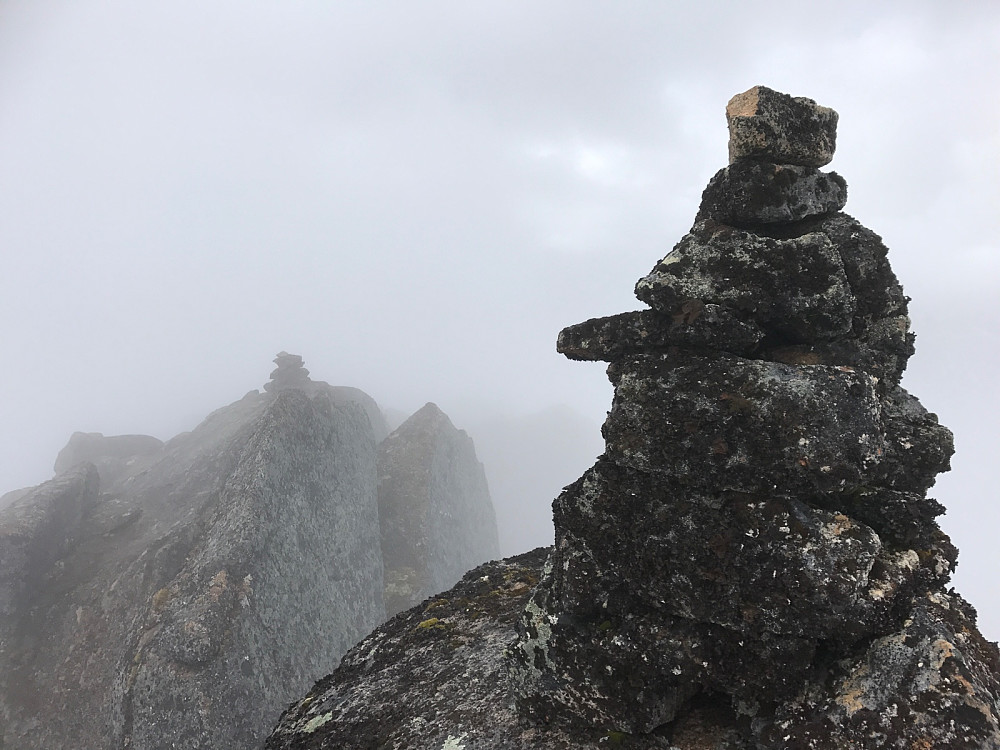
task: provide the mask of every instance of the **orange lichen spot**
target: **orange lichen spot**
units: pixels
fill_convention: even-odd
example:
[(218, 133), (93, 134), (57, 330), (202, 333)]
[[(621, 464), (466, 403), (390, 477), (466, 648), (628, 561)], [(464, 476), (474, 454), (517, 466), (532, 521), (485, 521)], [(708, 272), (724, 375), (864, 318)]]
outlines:
[(210, 583), (209, 594), (213, 601), (218, 601), (221, 596), (228, 586), (228, 572), (223, 568), (214, 575)]

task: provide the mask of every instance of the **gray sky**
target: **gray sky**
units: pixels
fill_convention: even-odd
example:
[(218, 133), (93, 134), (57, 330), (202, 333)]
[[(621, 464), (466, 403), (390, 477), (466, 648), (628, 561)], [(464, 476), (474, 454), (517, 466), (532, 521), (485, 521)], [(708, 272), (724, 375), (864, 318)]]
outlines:
[(836, 108), (841, 116), (835, 168), (849, 183), (848, 211), (884, 237), (908, 295), (919, 341), (904, 384), (957, 433), (954, 468), (931, 492), (950, 509), (942, 522), (962, 551), (956, 586), (979, 608), (985, 634), (1000, 639), (997, 455), (1000, 412), (994, 381), (1000, 359), (1000, 4), (994, 2), (760, 3), (618, 1), (504, 2), (252, 2), (0, 0), (0, 344), (7, 362), (0, 373), (0, 491), (48, 479), (56, 453), (74, 430), (171, 436), (266, 380), (278, 349), (301, 353), (315, 378), (363, 388), (384, 405), (410, 411), (433, 399), (462, 427), (497, 415), (529, 415), (563, 404), (597, 427), (611, 401), (602, 365), (571, 363), (554, 353), (555, 335), (566, 324), (639, 307), (631, 287), (689, 228), (707, 178), (726, 163), (725, 102), (758, 82)]

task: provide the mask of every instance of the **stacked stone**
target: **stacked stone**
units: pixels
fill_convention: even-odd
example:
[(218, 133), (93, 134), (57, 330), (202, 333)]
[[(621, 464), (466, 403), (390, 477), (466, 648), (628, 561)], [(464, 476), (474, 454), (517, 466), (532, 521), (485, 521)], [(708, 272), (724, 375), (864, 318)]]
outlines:
[(606, 454), (553, 503), (557, 545), (521, 620), (513, 659), (520, 711), (539, 721), (597, 726), (629, 733), (670, 732), (701, 707), (711, 706), (715, 735), (728, 725), (726, 747), (823, 748), (1000, 747), (997, 651), (975, 629), (973, 610), (959, 597), (943, 590), (958, 554), (934, 520), (944, 509), (926, 493), (953, 453), (951, 433), (898, 384), (913, 347), (905, 298), (878, 236), (842, 212), (847, 188), (841, 176), (819, 170), (833, 158), (837, 113), (814, 102), (757, 86), (729, 102), (730, 164), (711, 178), (692, 229), (636, 286), (636, 295), (651, 308), (588, 321), (560, 332), (557, 349), (572, 359), (607, 361), (616, 394), (604, 428)]
[(270, 375), (270, 381), (264, 385), (264, 390), (270, 393), (277, 393), (284, 390), (295, 389), (307, 389), (312, 382), (309, 377), (309, 370), (304, 367), (303, 357), (283, 351), (277, 354), (273, 361), (277, 366)]

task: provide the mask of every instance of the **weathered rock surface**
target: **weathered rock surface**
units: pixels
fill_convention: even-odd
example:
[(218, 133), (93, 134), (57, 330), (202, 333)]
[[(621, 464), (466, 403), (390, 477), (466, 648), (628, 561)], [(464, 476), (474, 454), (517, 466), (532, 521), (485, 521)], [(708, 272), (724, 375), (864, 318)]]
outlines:
[(830, 108), (818, 106), (815, 101), (802, 97), (792, 97), (763, 86), (757, 86), (733, 97), (727, 105), (726, 112), (730, 135), (729, 144), (730, 163), (747, 158), (764, 160), (782, 164), (821, 167), (832, 161), (835, 148), (838, 114)]
[(472, 440), (466, 433), (455, 428), (445, 414), (434, 403), (429, 403), (415, 413), (381, 443), (378, 454), (378, 496), (382, 551), (385, 570), (385, 601), (388, 616), (407, 609), (434, 593), (452, 585), (471, 567), (500, 556), (495, 515), (482, 465), (477, 458)]
[(285, 390), (298, 390), (313, 394), (324, 392), (337, 404), (355, 403), (362, 407), (369, 419), (376, 442), (381, 442), (389, 433), (385, 417), (375, 400), (361, 389), (347, 386), (333, 386), (323, 381), (314, 381), (309, 376), (309, 370), (304, 367), (304, 362), (301, 356), (281, 351), (273, 360), (277, 367), (271, 372), (269, 382), (264, 385), (265, 392), (275, 395)]
[[(621, 747), (730, 750), (1000, 750), (1000, 651), (977, 632), (972, 608), (946, 586), (958, 554), (935, 520), (944, 508), (925, 494), (954, 452), (951, 433), (898, 384), (912, 347), (905, 299), (878, 237), (838, 210), (840, 180), (809, 170), (832, 158), (837, 115), (811, 102), (757, 87), (729, 103), (732, 167), (709, 188), (693, 230), (636, 286), (636, 295), (653, 309), (584, 322), (561, 332), (557, 348), (573, 359), (605, 359), (616, 396), (603, 428), (607, 452), (554, 502), (555, 544), (526, 603), (521, 597), (537, 571), (538, 557), (513, 558), (472, 571), (456, 588), (393, 619), (352, 653), (338, 670), (287, 711), (266, 746), (271, 750), (353, 747), (504, 748)], [(496, 585), (507, 577), (520, 583), (506, 589)]]
[[(540, 574), (549, 548), (540, 548), (523, 555), (485, 564), (467, 573), (455, 587), (393, 618), (350, 651), (333, 674), (317, 683), (304, 699), (290, 708), (266, 744), (266, 749), (349, 748), (353, 750), (407, 750), (423, 748), (455, 750), (553, 748), (606, 748), (613, 733), (582, 727), (572, 731), (522, 724), (515, 710), (506, 653), (516, 620)], [(635, 746), (669, 748), (667, 742)]]
[(846, 204), (847, 190), (845, 180), (835, 173), (825, 173), (815, 168), (741, 160), (721, 170), (713, 177), (704, 191), (698, 219), (708, 219), (738, 227), (794, 222), (839, 211)]
[(390, 432), (385, 417), (376, 401), (361, 389), (349, 386), (333, 386), (321, 381), (313, 381), (319, 383), (335, 404), (345, 404), (352, 403), (360, 406), (368, 418), (376, 443), (381, 443)]
[(29, 600), (32, 591), (42, 585), (45, 575), (76, 541), (72, 536), (98, 501), (99, 476), (93, 465), (83, 465), (22, 495), (0, 514), (0, 614), (4, 626), (9, 625), (9, 618)]
[(412, 573), (406, 605), (453, 583), (471, 566), (498, 554), (496, 525), (484, 475), (470, 439), (431, 403), (418, 412), (377, 449), (376, 438), (387, 431), (379, 405), (361, 390), (311, 380), (300, 356), (281, 352), (267, 387), (211, 414), (198, 428), (164, 443), (152, 437), (75, 433), (56, 461), (59, 477), (38, 487), (6, 494), (0, 509), (0, 747), (126, 749), (259, 747), (281, 709), (386, 616), (384, 594), (399, 607), (400, 587), (386, 586), (383, 562)]
[(671, 315), (653, 310), (628, 312), (609, 317), (589, 320), (563, 329), (558, 336), (557, 351), (574, 360), (589, 360), (614, 361), (630, 355), (653, 352), (664, 352), (677, 347), (720, 349), (728, 351), (747, 352), (754, 350), (763, 338), (763, 333), (758, 326), (742, 321), (718, 305), (692, 301)]
[[(35, 748), (239, 748), (258, 747), (284, 705), (384, 617), (376, 477), (376, 446), (368, 416), (356, 403), (338, 402), (321, 390), (283, 389), (274, 394), (253, 394), (212, 414), (197, 429), (165, 443), (152, 463), (141, 462), (114, 481), (115, 492), (98, 492), (98, 473), (93, 464), (78, 465), (0, 510), (0, 747)], [(98, 461), (119, 444), (113, 439), (99, 439)]]
[[(904, 297), (877, 238), (821, 201), (808, 221), (797, 191), (776, 183), (774, 163), (807, 164), (800, 151), (823, 152), (816, 139), (833, 142), (814, 103), (764, 92), (753, 103), (755, 121), (734, 127), (734, 104), (730, 104), (731, 152), (738, 160), (709, 185), (696, 226), (636, 287), (636, 294), (662, 316), (677, 316), (695, 303), (712, 304), (763, 331), (757, 348), (715, 351), (711, 346), (642, 347), (609, 352), (615, 399), (604, 428), (608, 454), (555, 502), (556, 550), (521, 622), (515, 656), (522, 715), (564, 723), (599, 723), (643, 735), (684, 723), (690, 702), (710, 699), (730, 712), (730, 721), (753, 747), (841, 747), (846, 734), (856, 748), (993, 747), (999, 745), (996, 650), (974, 632), (974, 616), (954, 597), (947, 617), (944, 587), (956, 560), (955, 550), (933, 520), (942, 507), (923, 496), (954, 450), (950, 433), (897, 384), (912, 348)], [(923, 672), (918, 678), (899, 663), (895, 643), (905, 643)], [(877, 728), (870, 711), (893, 711), (908, 715)], [(933, 661), (927, 644), (940, 640), (949, 656)], [(760, 151), (747, 148), (749, 125), (762, 135)], [(784, 202), (786, 208), (769, 214), (759, 208)], [(807, 744), (822, 734), (827, 744)]]
[(59, 452), (54, 467), (55, 474), (60, 474), (81, 463), (91, 463), (96, 466), (105, 488), (129, 474), (138, 472), (141, 466), (148, 466), (158, 458), (163, 448), (163, 442), (155, 437), (144, 435), (129, 435), (105, 436), (100, 433), (90, 433), (76, 432), (71, 437), (66, 446)]
[(694, 300), (716, 305), (742, 318), (753, 320), (768, 334), (787, 344), (820, 342), (843, 337), (851, 331), (857, 302), (838, 249), (824, 233), (814, 232), (788, 239), (776, 239), (706, 220), (698, 224), (636, 287), (637, 296), (656, 310), (675, 314), (685, 301)]
[[(541, 548), (515, 557), (488, 563), (468, 572), (456, 586), (391, 619), (349, 652), (335, 672), (317, 683), (307, 695), (288, 709), (266, 744), (266, 750), (308, 750), (340, 748), (363, 750), (409, 750), (414, 747), (441, 750), (526, 750), (534, 748), (602, 750), (609, 747), (670, 750), (677, 740), (715, 738), (726, 748), (746, 748), (728, 717), (710, 704), (690, 706), (683, 725), (645, 735), (631, 735), (611, 727), (581, 723), (571, 726), (523, 720), (515, 706), (517, 687), (509, 667), (513, 627), (543, 571), (550, 548)], [(683, 744), (689, 748), (716, 747), (708, 744)]]

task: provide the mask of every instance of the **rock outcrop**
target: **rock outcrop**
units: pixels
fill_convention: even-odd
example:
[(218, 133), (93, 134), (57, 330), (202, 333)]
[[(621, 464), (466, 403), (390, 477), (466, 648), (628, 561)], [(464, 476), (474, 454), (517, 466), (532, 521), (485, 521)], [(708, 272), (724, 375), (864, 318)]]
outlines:
[[(75, 433), (56, 461), (57, 478), (38, 487), (6, 494), (0, 510), (0, 746), (37, 750), (61, 747), (140, 750), (259, 747), (284, 706), (386, 616), (384, 593), (397, 610), (453, 583), (471, 566), (498, 554), (496, 525), (482, 467), (470, 439), (430, 403), (378, 447), (387, 430), (379, 406), (361, 390), (311, 380), (300, 356), (282, 352), (264, 393), (254, 392), (209, 416), (198, 428), (164, 443), (152, 437)], [(405, 564), (411, 589), (396, 587)]]
[(46, 574), (77, 540), (73, 535), (98, 502), (99, 477), (93, 465), (83, 465), (67, 472), (58, 478), (27, 492), (5, 509), (0, 518), (0, 623), (5, 637), (13, 615), (24, 608), (32, 592), (43, 586)]
[(388, 435), (389, 431), (384, 414), (374, 399), (360, 389), (348, 386), (333, 386), (323, 381), (314, 381), (309, 376), (309, 370), (304, 367), (304, 362), (301, 356), (282, 351), (278, 353), (273, 361), (278, 366), (271, 372), (269, 382), (264, 385), (265, 392), (274, 395), (289, 389), (302, 391), (313, 394), (323, 392), (337, 404), (354, 403), (362, 407), (369, 420), (376, 442), (380, 442)]
[(737, 750), (1000, 749), (1000, 653), (976, 630), (974, 610), (946, 585), (958, 554), (934, 520), (944, 509), (925, 494), (952, 455), (952, 435), (899, 384), (913, 344), (904, 296), (878, 236), (841, 211), (847, 190), (840, 176), (815, 171), (832, 159), (837, 114), (811, 101), (756, 87), (729, 102), (731, 165), (712, 178), (691, 232), (636, 285), (636, 294), (650, 309), (582, 323), (561, 332), (557, 348), (571, 358), (606, 360), (616, 396), (603, 429), (607, 452), (554, 502), (556, 544), (541, 571), (537, 555), (493, 563), (470, 573), (457, 587), (387, 623), (350, 653), (338, 670), (287, 711), (267, 743), (270, 750), (326, 748), (655, 748)]
[[(253, 393), (208, 417), (198, 428), (159, 447), (139, 440), (140, 455), (127, 456), (119, 447), (136, 440), (74, 436), (59, 462), (72, 453), (96, 462), (79, 464), (0, 510), (0, 747), (46, 750), (59, 747), (150, 750), (165, 748), (245, 748), (259, 746), (284, 705), (384, 618), (376, 476), (376, 444), (368, 415), (358, 404), (333, 398), (323, 389), (284, 388), (274, 394)], [(98, 473), (109, 471), (109, 491), (99, 491)]]
[(159, 458), (163, 448), (163, 442), (155, 437), (144, 435), (129, 435), (105, 436), (100, 433), (90, 433), (76, 432), (71, 437), (68, 443), (59, 453), (54, 465), (54, 471), (58, 475), (81, 463), (91, 463), (95, 465), (100, 475), (102, 486), (105, 490), (110, 486), (150, 465)]
[(495, 515), (482, 465), (477, 458), (472, 440), (466, 433), (455, 428), (447, 416), (433, 403), (429, 403), (415, 413), (381, 443), (378, 454), (378, 497), (385, 581), (385, 599), (387, 614), (391, 616), (420, 602), (432, 594), (451, 586), (471, 567), (500, 555)]

